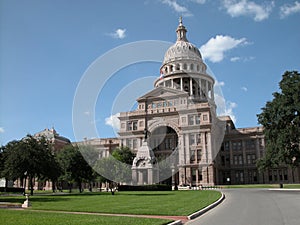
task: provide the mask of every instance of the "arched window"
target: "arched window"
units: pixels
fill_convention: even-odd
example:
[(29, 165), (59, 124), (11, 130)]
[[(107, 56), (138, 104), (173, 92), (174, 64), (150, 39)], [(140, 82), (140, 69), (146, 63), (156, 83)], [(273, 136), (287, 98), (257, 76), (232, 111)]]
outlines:
[(191, 64), (190, 66), (190, 70), (194, 70), (194, 64)]

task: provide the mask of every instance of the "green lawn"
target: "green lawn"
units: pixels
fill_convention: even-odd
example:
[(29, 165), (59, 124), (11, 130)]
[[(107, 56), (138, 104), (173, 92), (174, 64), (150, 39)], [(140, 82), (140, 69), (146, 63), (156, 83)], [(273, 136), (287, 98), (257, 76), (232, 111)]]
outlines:
[[(54, 210), (67, 211), (92, 212), (110, 213), (133, 214), (162, 215), (174, 215), (183, 216), (188, 215), (210, 204), (220, 198), (221, 194), (220, 192), (210, 190), (208, 191), (175, 191), (153, 192), (116, 192), (114, 196), (107, 192), (99, 193), (68, 194), (60, 195), (37, 195), (29, 197), (32, 204), (32, 209)], [(0, 196), (0, 202), (17, 202), (21, 203), (25, 200), (23, 196)]]
[(111, 225), (115, 224), (130, 225), (136, 224), (137, 225), (159, 225), (166, 224), (172, 221), (169, 220), (155, 219), (142, 218), (124, 217), (115, 217), (92, 215), (86, 215), (68, 214), (48, 212), (38, 212), (26, 210), (18, 210), (0, 209), (0, 225), (14, 225), (18, 224), (27, 225), (93, 225), (97, 224), (106, 225)]

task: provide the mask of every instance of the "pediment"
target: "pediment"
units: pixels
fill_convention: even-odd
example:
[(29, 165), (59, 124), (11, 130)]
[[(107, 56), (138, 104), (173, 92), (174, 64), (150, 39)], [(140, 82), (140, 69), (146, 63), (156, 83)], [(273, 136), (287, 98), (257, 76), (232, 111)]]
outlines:
[(171, 88), (163, 87), (158, 87), (154, 89), (142, 96), (137, 99), (138, 102), (144, 101), (147, 99), (169, 99), (173, 97), (177, 97), (178, 98), (180, 96), (188, 96), (188, 93), (184, 91), (179, 90)]

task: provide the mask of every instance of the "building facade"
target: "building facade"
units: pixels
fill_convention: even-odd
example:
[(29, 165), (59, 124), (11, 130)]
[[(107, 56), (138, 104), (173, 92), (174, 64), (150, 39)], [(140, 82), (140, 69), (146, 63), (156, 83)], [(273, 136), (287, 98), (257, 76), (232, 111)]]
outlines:
[[(218, 117), (216, 113), (216, 105), (214, 97), (214, 78), (207, 72), (207, 68), (197, 47), (190, 43), (186, 36), (187, 30), (180, 19), (179, 24), (176, 30), (177, 38), (176, 42), (166, 51), (160, 71), (161, 75), (154, 83), (154, 89), (137, 99), (137, 109), (129, 112), (121, 112), (119, 117), (120, 123), (119, 138), (114, 140), (114, 145), (127, 146), (136, 153), (146, 139), (159, 162), (166, 162), (173, 172), (172, 179), (167, 180), (174, 185), (205, 186), (231, 184), (282, 183), (300, 182), (299, 169), (293, 170), (286, 167), (276, 169), (260, 174), (256, 166), (256, 161), (264, 155), (265, 145), (262, 127), (244, 128), (236, 128), (229, 116)], [(106, 142), (113, 139), (84, 140), (82, 143), (91, 142), (88, 144), (104, 148), (100, 151), (108, 153), (111, 151), (111, 145), (104, 145), (100, 142)], [(161, 182), (166, 181), (164, 177)]]

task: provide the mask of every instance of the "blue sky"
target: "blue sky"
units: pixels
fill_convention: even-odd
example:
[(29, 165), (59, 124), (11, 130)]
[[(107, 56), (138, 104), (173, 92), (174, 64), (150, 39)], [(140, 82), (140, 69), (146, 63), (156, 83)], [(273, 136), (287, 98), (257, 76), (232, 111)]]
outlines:
[[(175, 42), (179, 16), (183, 15), (183, 22), (187, 29), (188, 40), (199, 48), (207, 64), (217, 79), (226, 100), (227, 112), (234, 118), (237, 127), (249, 127), (258, 125), (256, 116), (268, 100), (272, 100), (272, 93), (278, 90), (278, 83), (285, 70), (300, 70), (300, 1), (218, 0), (168, 0), (124, 1), (68, 0), (0, 0), (0, 145), (12, 140), (21, 138), (28, 133), (33, 134), (46, 128), (54, 126), (58, 133), (75, 141), (72, 122), (72, 106), (77, 87), (85, 72), (94, 61), (112, 49), (124, 44), (146, 40), (155, 40)], [(147, 62), (132, 65), (118, 71), (107, 81), (98, 97), (92, 122), (96, 125), (99, 137), (113, 137), (116, 133), (109, 124), (109, 117), (116, 113), (113, 104), (122, 89), (138, 79), (146, 79), (149, 85), (136, 92), (137, 96), (153, 88), (147, 77), (159, 77), (160, 62)], [(131, 110), (135, 101), (132, 102), (122, 110)], [(92, 112), (83, 109), (82, 113), (88, 117)]]

